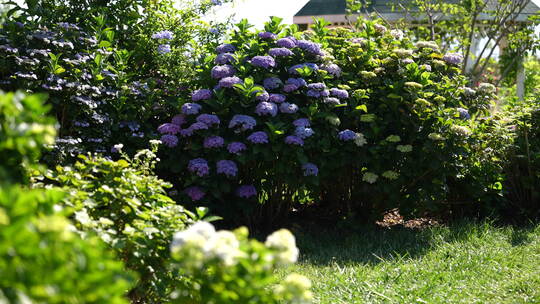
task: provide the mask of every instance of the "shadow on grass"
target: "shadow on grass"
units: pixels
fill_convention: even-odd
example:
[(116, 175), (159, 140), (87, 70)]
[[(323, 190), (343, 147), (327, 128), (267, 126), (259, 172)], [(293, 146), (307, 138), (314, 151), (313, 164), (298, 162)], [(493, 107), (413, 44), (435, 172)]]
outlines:
[(402, 227), (384, 228), (373, 226), (363, 226), (345, 229), (294, 229), (301, 255), (301, 261), (319, 265), (328, 265), (333, 263), (346, 264), (368, 264), (373, 265), (385, 261), (420, 257), (442, 243), (467, 243), (473, 246), (481, 239), (488, 239), (496, 233), (503, 233), (508, 236), (508, 242), (513, 246), (520, 246), (528, 244), (532, 239), (532, 234), (540, 231), (540, 225), (515, 228), (510, 226), (498, 227), (492, 222), (485, 222), (463, 221), (446, 226), (442, 226), (419, 229), (411, 229)]

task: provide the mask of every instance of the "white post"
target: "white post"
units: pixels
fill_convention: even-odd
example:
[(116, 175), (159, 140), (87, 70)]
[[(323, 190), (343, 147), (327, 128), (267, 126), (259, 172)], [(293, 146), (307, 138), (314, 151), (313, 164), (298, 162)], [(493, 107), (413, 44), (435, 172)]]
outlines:
[(525, 91), (525, 86), (524, 88), (525, 80), (525, 73), (524, 64), (523, 65), (524, 58), (522, 56), (518, 61), (517, 75), (516, 84), (516, 93), (519, 100), (523, 100), (524, 99)]
[(475, 62), (476, 55), (478, 48), (480, 40), (477, 36), (478, 35), (473, 35), (472, 40), (470, 44), (470, 48), (469, 55), (465, 64), (466, 64), (465, 72), (467, 73), (471, 73)]

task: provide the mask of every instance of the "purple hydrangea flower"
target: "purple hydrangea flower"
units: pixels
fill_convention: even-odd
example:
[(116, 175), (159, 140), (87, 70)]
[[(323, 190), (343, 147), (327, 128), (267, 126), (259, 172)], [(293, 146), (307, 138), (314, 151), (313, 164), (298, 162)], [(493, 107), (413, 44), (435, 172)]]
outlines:
[(326, 98), (322, 101), (326, 104), (331, 105), (337, 105), (341, 104), (340, 100), (338, 98), (330, 97), (328, 98)]
[(303, 146), (304, 144), (304, 143), (303, 139), (297, 136), (287, 136), (285, 139), (285, 143), (290, 145), (294, 145)]
[(170, 40), (174, 38), (174, 34), (170, 31), (166, 30), (158, 32), (157, 32), (152, 35), (152, 38), (155, 39), (163, 39)]
[(286, 85), (284, 87), (284, 91), (287, 92), (291, 92), (296, 90), (302, 87), (307, 85), (306, 81), (304, 79), (300, 78), (290, 78), (286, 81)]
[(275, 62), (274, 58), (273, 58), (269, 56), (256, 56), (251, 59), (251, 64), (257, 67), (268, 69), (276, 66), (276, 62)]
[(233, 142), (229, 144), (228, 143), (227, 149), (229, 153), (239, 155), (240, 153), (241, 152), (247, 149), (246, 145), (240, 142)]
[(197, 122), (199, 122), (203, 123), (208, 126), (217, 125), (221, 124), (220, 123), (220, 120), (218, 116), (211, 114), (200, 114), (196, 119)]
[(281, 103), (285, 101), (286, 100), (286, 96), (282, 94), (269, 94), (269, 101), (275, 103)]
[(270, 39), (275, 40), (277, 37), (278, 36), (273, 33), (269, 32), (260, 32), (259, 34), (258, 32), (258, 37), (264, 39)]
[(212, 91), (208, 89), (200, 89), (192, 92), (192, 101), (196, 102), (197, 101), (210, 99), (212, 96)]
[(184, 191), (193, 201), (197, 201), (201, 199), (205, 196), (205, 193), (201, 188), (194, 186), (187, 188)]
[(172, 148), (173, 147), (177, 146), (178, 142), (178, 137), (174, 135), (166, 134), (164, 135), (162, 135), (160, 139), (165, 145)]
[(318, 55), (320, 56), (324, 55), (319, 44), (309, 41), (305, 40), (302, 40), (298, 41), (298, 47), (314, 55)]
[(283, 89), (284, 92), (289, 93), (294, 91), (298, 89), (298, 87), (294, 85), (290, 84), (286, 84)]
[(293, 104), (284, 102), (284, 103), (281, 104), (279, 108), (282, 113), (285, 113), (292, 114), (297, 112), (299, 108), (298, 107), (296, 104)]
[(191, 125), (190, 125), (189, 129), (193, 130), (194, 131), (202, 130), (206, 130), (210, 127), (204, 123), (200, 122), (196, 122)]
[(229, 128), (234, 128), (238, 126), (240, 126), (240, 130), (243, 131), (253, 129), (256, 125), (256, 121), (253, 117), (246, 115), (234, 115), (229, 124)]
[(271, 102), (260, 102), (256, 107), (255, 113), (261, 116), (267, 115), (276, 116), (278, 112), (278, 108), (276, 104)]
[(263, 80), (263, 85), (265, 89), (270, 90), (279, 88), (280, 85), (282, 85), (282, 81), (279, 78), (275, 77), (271, 77)]
[(315, 71), (319, 70), (319, 66), (313, 63), (302, 63), (304, 64), (299, 64), (295, 65), (290, 68), (289, 67), (288, 73), (297, 75), (298, 73), (297, 69), (306, 67), (306, 66)]
[(229, 53), (220, 53), (222, 54), (218, 54), (214, 61), (216, 64), (220, 64), (222, 65), (230, 63), (232, 63), (234, 60), (233, 54)]
[(232, 88), (235, 84), (239, 84), (244, 82), (239, 78), (235, 76), (231, 76), (233, 77), (228, 77), (222, 78), (219, 82), (218, 87), (225, 88)]
[(189, 161), (188, 168), (189, 171), (196, 174), (201, 177), (209, 174), (210, 169), (206, 160), (201, 158), (197, 158)]
[(309, 97), (317, 98), (321, 97), (321, 92), (316, 90), (311, 89), (306, 92), (306, 95)]
[(184, 129), (180, 130), (180, 135), (183, 137), (189, 137), (193, 135), (194, 130), (191, 128), (186, 128), (188, 129)]
[(349, 96), (348, 92), (345, 90), (335, 88), (331, 88), (330, 91), (331, 95), (341, 99), (347, 99)]
[(162, 44), (158, 46), (157, 51), (160, 54), (166, 54), (171, 52), (171, 46), (168, 44)]
[(310, 120), (306, 118), (300, 118), (293, 121), (293, 125), (296, 127), (309, 127), (310, 125)]
[(185, 103), (181, 108), (182, 113), (186, 115), (193, 115), (198, 114), (202, 107), (202, 106), (196, 103)]
[(258, 131), (251, 134), (251, 135), (247, 137), (247, 140), (251, 142), (251, 143), (258, 144), (268, 143), (268, 137), (266, 133), (262, 131)]
[(326, 89), (326, 85), (323, 83), (311, 83), (307, 85), (308, 90), (309, 89), (321, 91), (325, 89)]
[(290, 50), (286, 48), (273, 48), (268, 51), (269, 55), (273, 57), (280, 57), (291, 56), (295, 54)]
[(320, 91), (321, 98), (322, 97), (329, 97), (330, 95), (330, 91), (328, 90), (322, 90), (324, 91)]
[(264, 102), (268, 101), (269, 97), (269, 94), (265, 91), (261, 91), (263, 92), (258, 92), (256, 96), (255, 100)]
[(356, 134), (356, 133), (348, 129), (341, 131), (338, 134), (338, 138), (343, 141), (351, 141), (355, 139), (357, 135)]
[(177, 134), (180, 130), (180, 126), (177, 125), (172, 123), (165, 123), (161, 125), (157, 129), (159, 133), (164, 134), (170, 134), (172, 135)]
[(253, 196), (256, 196), (257, 194), (256, 188), (252, 185), (243, 185), (238, 188), (237, 187), (236, 194), (237, 196), (243, 198), (249, 198)]
[(321, 68), (326, 71), (331, 75), (335, 76), (336, 77), (340, 77), (342, 73), (342, 71), (340, 67), (336, 64), (329, 64), (327, 65), (323, 65)]
[(184, 114), (177, 114), (172, 118), (171, 123), (172, 123), (179, 126), (184, 125), (182, 124), (186, 123), (186, 118)]
[(318, 174), (318, 168), (315, 164), (311, 163), (305, 163), (302, 167), (304, 174), (304, 176), (317, 176)]
[(457, 110), (459, 113), (459, 115), (460, 119), (465, 120), (467, 120), (471, 118), (471, 117), (467, 109), (461, 108), (457, 108)]
[(410, 58), (405, 58), (407, 59), (403, 59), (402, 62), (402, 63), (406, 65), (409, 64), (414, 63), (414, 60)]
[(216, 165), (218, 174), (224, 174), (228, 177), (233, 177), (237, 176), (238, 168), (235, 162), (230, 160), (219, 160)]
[(212, 78), (216, 79), (220, 79), (233, 76), (235, 74), (235, 70), (233, 66), (229, 65), (217, 65), (212, 68), (211, 73)]
[(219, 45), (216, 49), (216, 51), (218, 54), (225, 53), (231, 53), (235, 51), (235, 47), (233, 45), (229, 44), (221, 44), (223, 45)]
[(313, 129), (308, 127), (300, 126), (295, 128), (295, 135), (299, 137), (300, 138), (305, 139), (313, 135), (314, 133)]
[(463, 61), (463, 57), (461, 54), (457, 53), (448, 53), (443, 56), (443, 60), (448, 63), (451, 64), (458, 65)]
[(293, 39), (287, 38), (282, 38), (278, 40), (277, 41), (276, 43), (279, 47), (288, 48), (290, 49), (296, 47), (296, 43)]
[(224, 146), (224, 140), (222, 137), (218, 136), (211, 136), (204, 139), (204, 141), (203, 146), (206, 148), (219, 148)]

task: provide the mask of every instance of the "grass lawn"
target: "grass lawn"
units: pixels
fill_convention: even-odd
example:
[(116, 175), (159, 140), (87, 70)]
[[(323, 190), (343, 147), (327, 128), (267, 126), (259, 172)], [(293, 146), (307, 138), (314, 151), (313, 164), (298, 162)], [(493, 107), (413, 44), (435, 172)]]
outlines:
[(439, 227), (416, 230), (401, 228), (385, 229), (381, 228), (357, 229), (348, 233), (331, 232), (315, 234), (297, 233), (297, 240), (301, 253), (300, 263), (281, 273), (298, 272), (312, 279), (315, 303), (527, 303), (540, 303), (540, 224), (532, 225), (528, 228), (498, 227), (488, 223), (462, 223), (446, 227)]

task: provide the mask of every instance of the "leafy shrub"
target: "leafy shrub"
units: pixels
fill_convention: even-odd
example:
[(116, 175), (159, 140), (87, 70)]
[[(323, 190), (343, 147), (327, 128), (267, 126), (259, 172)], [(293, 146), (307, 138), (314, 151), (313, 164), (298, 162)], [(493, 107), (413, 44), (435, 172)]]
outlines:
[(27, 170), (33, 169), (41, 154), (42, 146), (53, 143), (56, 132), (53, 125), (54, 121), (52, 118), (45, 116), (49, 109), (43, 105), (44, 96), (40, 95), (32, 95), (28, 96), (21, 93), (4, 93), (0, 92), (0, 181), (7, 183), (24, 183), (28, 182), (27, 175)]
[[(238, 218), (238, 214), (245, 214), (252, 223), (271, 222), (281, 218), (289, 212), (294, 204), (309, 201), (320, 203), (332, 214), (378, 215), (382, 210), (399, 207), (406, 213), (446, 210), (454, 192), (460, 193), (473, 171), (467, 168), (474, 153), (479, 152), (476, 130), (481, 130), (483, 122), (477, 118), (487, 115), (494, 89), (493, 85), (481, 84), (476, 90), (466, 87), (467, 80), (456, 68), (462, 57), (454, 53), (440, 54), (433, 43), (425, 42), (413, 46), (403, 33), (386, 30), (383, 26), (367, 21), (362, 32), (352, 32), (344, 29), (328, 30), (323, 21), (316, 22), (313, 32), (297, 33), (295, 27), (285, 27), (275, 18), (260, 32), (251, 32), (246, 21), (238, 24), (228, 44), (218, 46), (214, 55), (208, 57), (196, 83), (198, 89), (186, 98), (179, 114), (158, 128), (163, 142), (168, 148), (164, 163), (172, 180), (194, 201), (208, 201), (212, 208), (227, 218)], [(499, 192), (494, 186), (501, 174), (474, 176), (477, 188), (469, 189), (462, 195), (472, 202)]]
[(57, 189), (39, 190), (30, 190), (27, 186), (17, 185), (27, 183), (28, 170), (36, 169), (35, 163), (40, 154), (43, 144), (53, 143), (55, 131), (52, 119), (44, 115), (47, 109), (43, 104), (43, 96), (26, 96), (21, 93), (8, 93), (0, 95), (0, 302), (7, 303), (31, 302), (50, 303), (127, 303), (123, 297), (133, 277), (124, 270), (121, 262), (115, 261), (99, 239), (90, 235), (83, 240), (73, 230), (71, 222), (66, 219), (67, 210), (61, 210), (58, 204), (65, 194)]
[(132, 276), (124, 270), (122, 262), (116, 260), (105, 248), (103, 242), (95, 237), (88, 237), (83, 240), (73, 231), (71, 224), (65, 217), (65, 212), (57, 212), (55, 207), (61, 200), (63, 193), (57, 190), (30, 190), (24, 187), (0, 185), (0, 301), (6, 303), (127, 303), (124, 297), (126, 290), (131, 286)]
[(269, 236), (264, 244), (257, 241), (248, 239), (248, 232), (246, 228), (240, 228), (234, 231), (216, 231), (212, 225), (205, 222), (197, 222), (186, 230), (176, 233), (171, 244), (172, 255), (176, 261), (181, 273), (191, 278), (193, 286), (187, 293), (191, 298), (185, 299), (186, 290), (177, 290), (173, 295), (173, 303), (241, 303), (310, 303), (312, 296), (309, 290), (311, 285), (309, 279), (297, 274), (292, 274), (279, 283), (273, 271), (277, 267), (290, 264), (296, 261), (298, 254), (294, 237), (288, 230), (283, 229), (275, 232)]
[[(186, 210), (167, 196), (164, 189), (170, 185), (151, 174), (155, 161), (156, 143), (153, 143), (153, 150), (141, 150), (130, 160), (124, 153), (124, 158), (118, 161), (110, 160), (97, 155), (79, 156), (79, 160), (73, 166), (59, 167), (47, 174), (47, 178), (54, 182), (70, 195), (64, 200), (65, 205), (73, 210), (76, 225), (83, 235), (95, 233), (112, 248), (129, 269), (136, 271), (139, 275), (139, 281), (129, 294), (133, 302), (158, 303), (165, 301), (173, 286), (182, 283), (183, 278), (169, 270), (170, 257), (168, 248), (173, 233), (184, 228), (185, 224), (204, 215), (202, 209), (197, 216)], [(120, 153), (121, 147), (116, 146)]]

